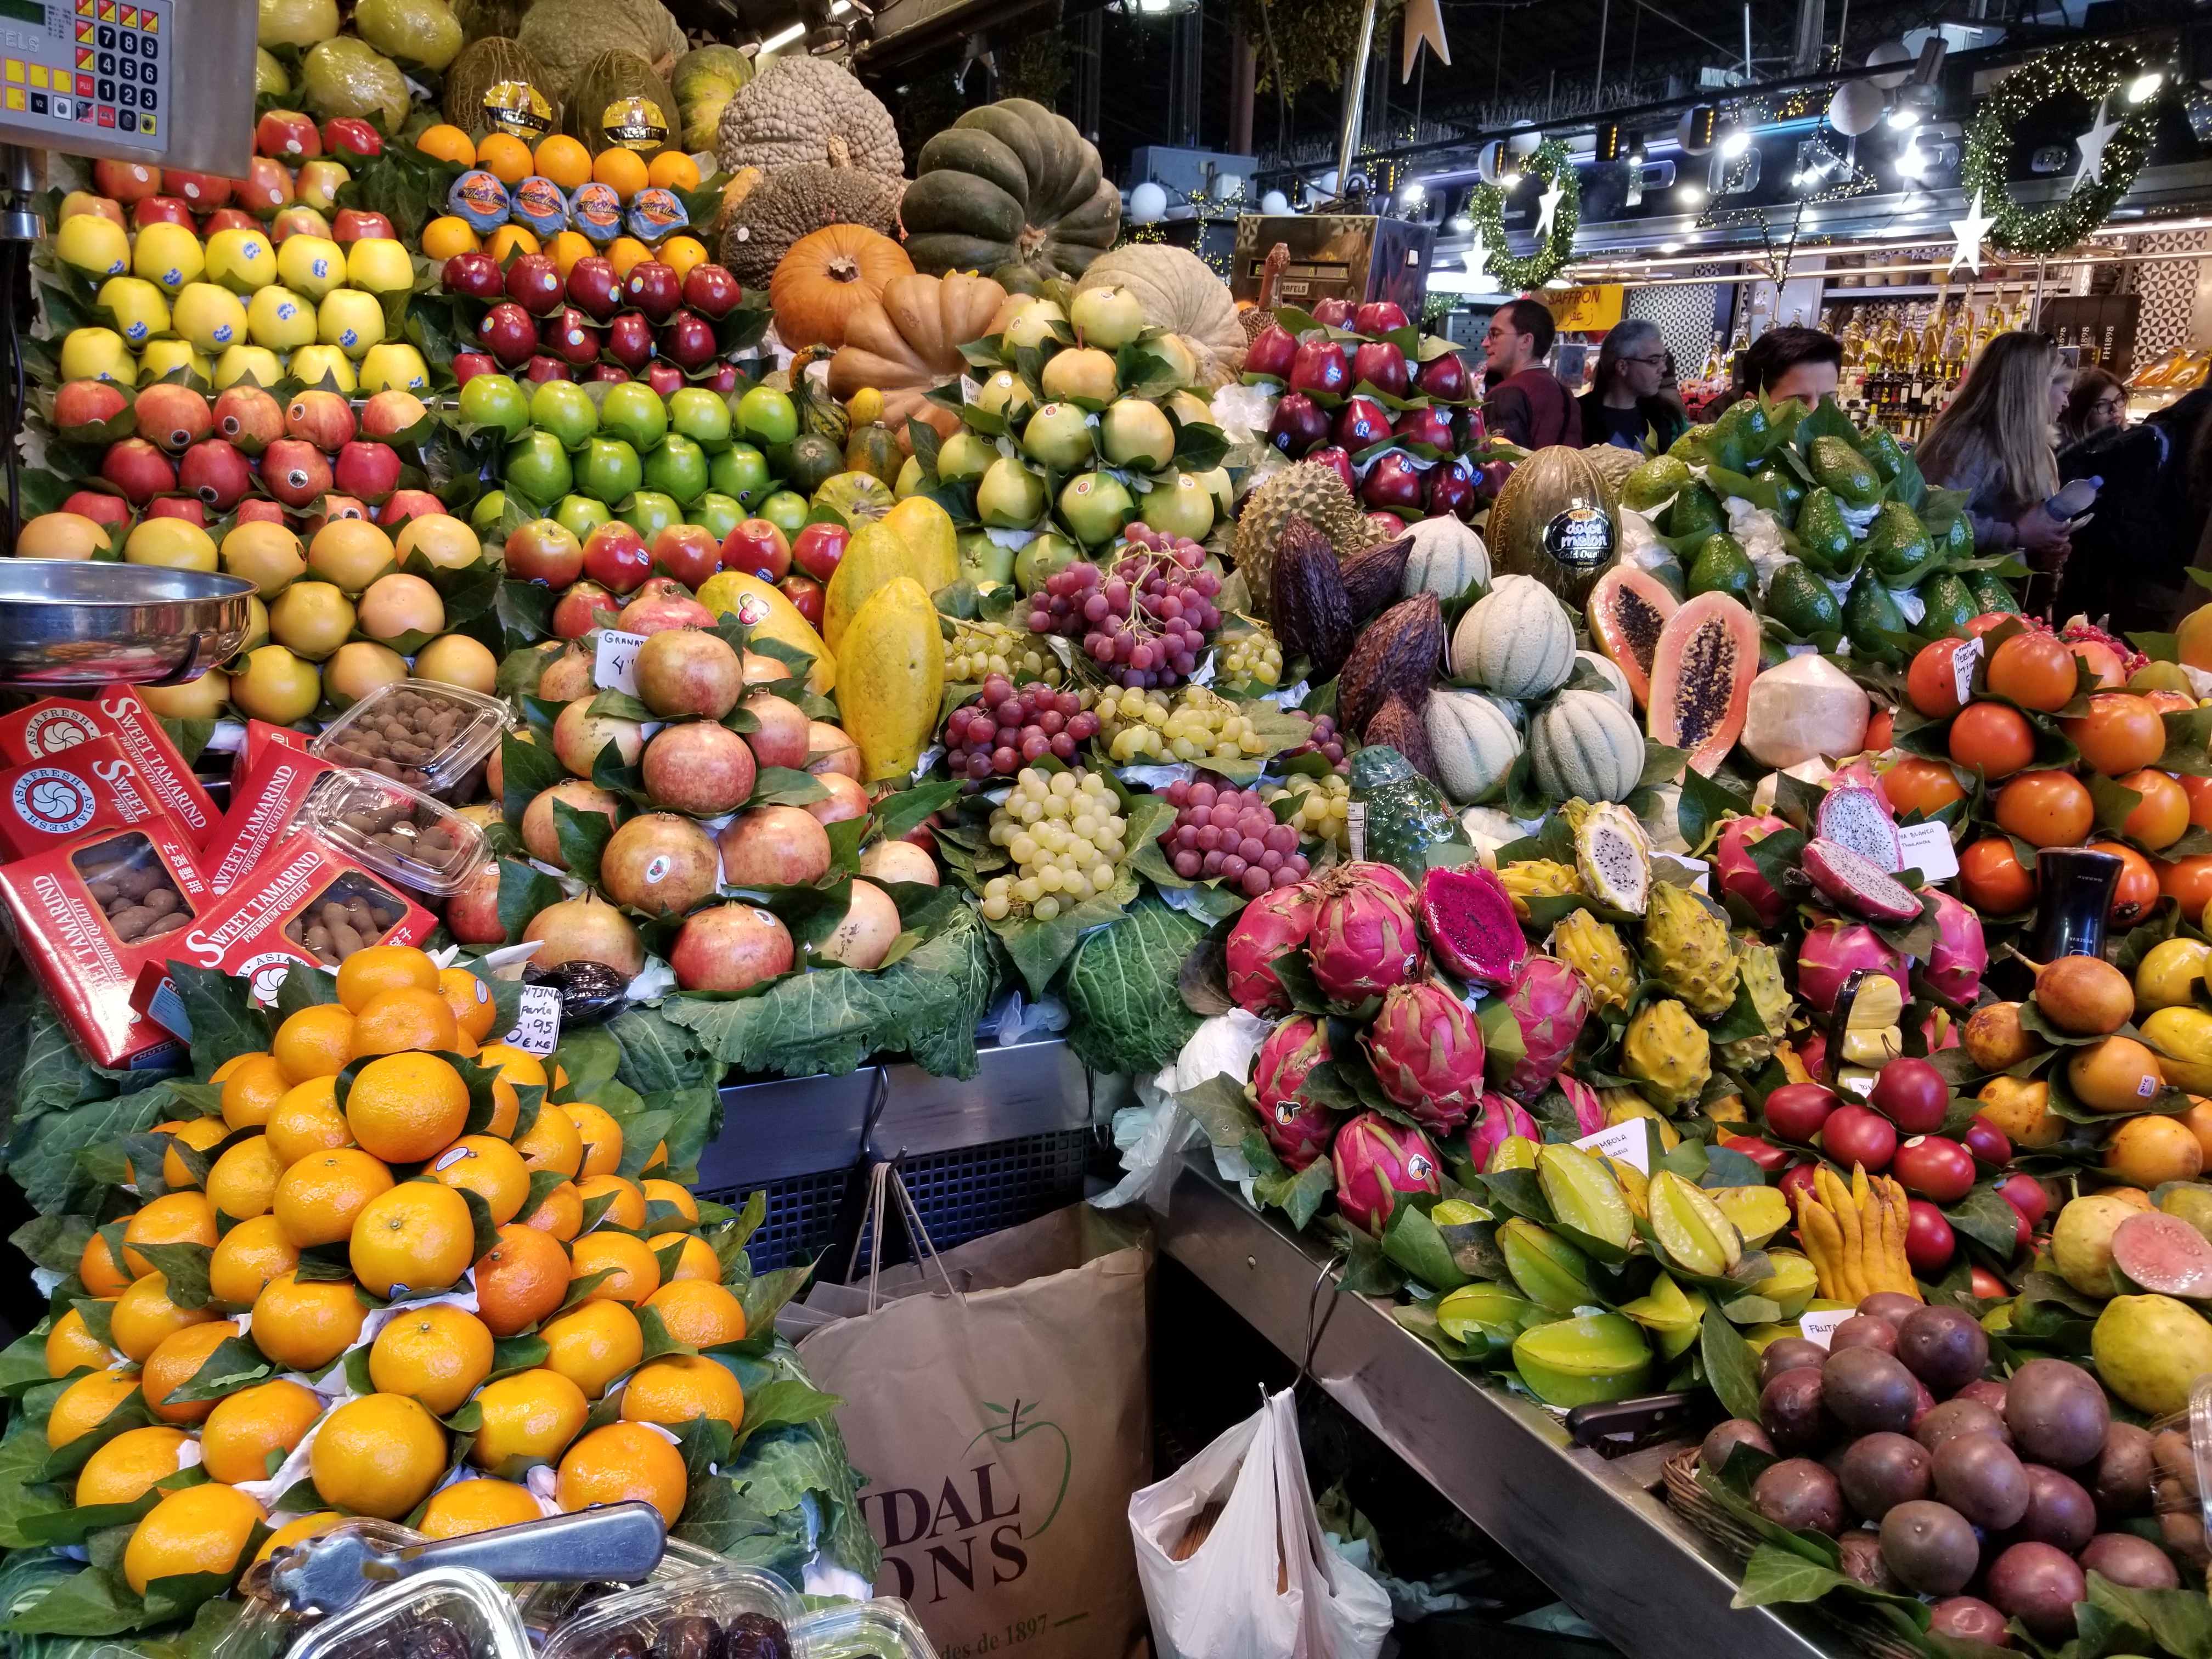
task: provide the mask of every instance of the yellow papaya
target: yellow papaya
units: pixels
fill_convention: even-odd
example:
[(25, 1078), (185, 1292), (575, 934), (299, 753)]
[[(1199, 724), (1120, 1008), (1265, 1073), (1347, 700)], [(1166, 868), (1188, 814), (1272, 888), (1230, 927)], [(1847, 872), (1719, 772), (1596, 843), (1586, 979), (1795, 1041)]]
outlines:
[(755, 576), (737, 571), (722, 571), (712, 576), (698, 589), (698, 601), (718, 615), (733, 614), (750, 627), (756, 635), (773, 639), (812, 655), (815, 659), (807, 678), (807, 690), (827, 696), (836, 684), (837, 666), (835, 656), (822, 637), (783, 593)]
[(838, 650), (843, 635), (868, 598), (895, 578), (919, 579), (912, 568), (913, 558), (904, 538), (879, 523), (856, 528), (825, 590), (823, 635), (833, 652)]
[(904, 542), (912, 557), (908, 573), (932, 594), (961, 579), (956, 528), (948, 513), (937, 501), (919, 495), (900, 499), (881, 522)]
[(842, 636), (846, 647), (837, 695), (842, 725), (860, 749), (863, 781), (902, 778), (911, 772), (935, 727), (943, 694), (944, 647), (929, 594), (912, 577), (896, 576), (869, 594)]

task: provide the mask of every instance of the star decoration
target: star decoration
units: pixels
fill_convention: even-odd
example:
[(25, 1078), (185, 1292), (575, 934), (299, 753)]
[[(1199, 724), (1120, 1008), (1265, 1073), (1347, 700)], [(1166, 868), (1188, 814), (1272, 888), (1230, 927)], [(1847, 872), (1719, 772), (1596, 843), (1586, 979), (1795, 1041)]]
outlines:
[(1564, 187), (1554, 179), (1539, 198), (1539, 212), (1534, 234), (1540, 241), (1552, 234), (1556, 211), (1565, 196)]
[(2106, 103), (2100, 102), (2092, 126), (2074, 141), (2081, 153), (2081, 165), (2075, 181), (2076, 185), (2088, 182), (2102, 182), (2102, 169), (2105, 149), (2124, 123), (2110, 118)]
[(1440, 0), (1409, 0), (1404, 20), (1401, 49), (1401, 83), (1411, 79), (1421, 45), (1425, 42), (1446, 68), (1450, 65), (1451, 59), (1442, 19)]
[(1474, 237), (1465, 257), (1466, 268), (1470, 276), (1479, 280), (1487, 276), (1486, 268), (1492, 252), (1486, 244), (1481, 231), (1479, 228), (1474, 234)]
[(1983, 211), (1983, 192), (1978, 188), (1966, 218), (1949, 222), (1949, 228), (1957, 240), (1957, 245), (1946, 272), (1955, 269), (1962, 263), (1968, 264), (1973, 275), (1978, 276), (1983, 244), (1995, 219)]

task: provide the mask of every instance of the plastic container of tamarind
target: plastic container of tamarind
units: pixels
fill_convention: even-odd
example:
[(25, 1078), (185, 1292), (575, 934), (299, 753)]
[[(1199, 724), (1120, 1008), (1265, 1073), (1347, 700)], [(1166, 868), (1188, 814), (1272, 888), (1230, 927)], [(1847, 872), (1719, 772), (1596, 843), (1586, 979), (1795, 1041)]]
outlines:
[(309, 830), (339, 848), (361, 865), (416, 892), (447, 896), (459, 890), (489, 857), (484, 831), (427, 793), (376, 772), (340, 767), (314, 779), (292, 820), (291, 830)]
[(2183, 1410), (2150, 1422), (2148, 1425), (2152, 1506), (2166, 1549), (2202, 1571), (2212, 1565), (2212, 1548), (2207, 1548), (2212, 1532), (2212, 1376), (2201, 1376), (2193, 1384), (2188, 1404)]
[(386, 684), (351, 706), (310, 744), (310, 753), (337, 766), (373, 772), (441, 800), (458, 803), (471, 798), (480, 784), (488, 759), (513, 720), (507, 705), (500, 699), (437, 682), (408, 680)]
[(804, 1614), (803, 1604), (783, 1580), (766, 1571), (730, 1565), (646, 1585), (596, 1601), (556, 1629), (543, 1647), (542, 1659), (801, 1659), (790, 1632)]

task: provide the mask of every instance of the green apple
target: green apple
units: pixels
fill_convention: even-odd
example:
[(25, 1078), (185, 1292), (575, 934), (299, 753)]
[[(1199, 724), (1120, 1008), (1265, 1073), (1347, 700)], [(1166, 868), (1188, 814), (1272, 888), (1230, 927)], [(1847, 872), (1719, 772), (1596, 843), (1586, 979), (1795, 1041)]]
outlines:
[(972, 531), (961, 533), (957, 543), (961, 577), (981, 588), (1003, 584), (1012, 580), (1017, 550), (998, 544), (984, 532)]
[(531, 422), (531, 398), (520, 384), (507, 374), (483, 374), (473, 376), (459, 391), (459, 409), (463, 422), (496, 428), (509, 440), (514, 439)]
[(775, 524), (784, 532), (787, 539), (795, 537), (807, 521), (811, 508), (805, 497), (788, 489), (779, 489), (771, 493), (757, 507), (756, 514)]
[(571, 494), (563, 497), (556, 507), (552, 516), (575, 536), (580, 543), (587, 539), (594, 528), (611, 520), (613, 515), (606, 504), (585, 495)]
[(988, 526), (1024, 529), (1033, 526), (1045, 510), (1046, 496), (1044, 480), (1018, 459), (1002, 457), (992, 462), (977, 487), (976, 506), (979, 517)]
[(568, 452), (553, 433), (532, 429), (506, 447), (502, 472), (505, 482), (540, 504), (554, 501), (568, 492), (575, 482)]
[(597, 430), (599, 418), (592, 402), (580, 385), (566, 380), (549, 380), (539, 384), (530, 396), (530, 418), (532, 425), (554, 435), (562, 445), (574, 448)]
[(638, 532), (649, 547), (662, 529), (684, 521), (683, 510), (675, 499), (665, 493), (647, 489), (639, 489), (633, 493), (629, 507), (620, 516)]
[(1021, 436), (1021, 448), (1032, 459), (1063, 473), (1091, 461), (1095, 449), (1087, 412), (1072, 403), (1049, 403), (1039, 408), (1024, 426)]
[(617, 438), (595, 436), (587, 441), (579, 456), (575, 471), (576, 486), (582, 493), (610, 504), (619, 502), (635, 492), (642, 483), (642, 468), (636, 451), (629, 442)]
[(697, 442), (681, 434), (671, 434), (645, 458), (643, 482), (650, 489), (665, 493), (687, 507), (705, 493), (709, 484), (709, 461), (705, 451)]
[(1142, 492), (1136, 503), (1136, 515), (1150, 527), (1161, 533), (1200, 540), (1212, 530), (1215, 517), (1214, 498), (1200, 476), (1178, 471), (1158, 480)]
[(738, 442), (712, 457), (709, 471), (709, 489), (733, 499), (747, 509), (755, 508), (767, 498), (772, 477), (767, 459), (760, 449), (748, 443)]
[(757, 386), (746, 391), (739, 399), (736, 412), (738, 428), (748, 441), (769, 448), (790, 442), (798, 434), (798, 419), (795, 407), (788, 393), (764, 386)]
[(692, 503), (686, 521), (709, 529), (718, 541), (726, 539), (732, 530), (747, 516), (745, 507), (731, 495), (710, 489)]
[(1099, 546), (1111, 540), (1130, 519), (1133, 506), (1127, 489), (1109, 473), (1091, 472), (1074, 477), (1062, 489), (1057, 504), (1060, 518), (1085, 546)]
[(471, 528), (482, 538), (497, 527), (504, 514), (506, 499), (503, 490), (493, 489), (480, 496), (471, 507), (469, 520)]
[(688, 386), (678, 390), (667, 402), (671, 429), (682, 434), (711, 451), (726, 447), (732, 439), (734, 416), (727, 401), (720, 395), (703, 387)]
[(1073, 562), (1078, 555), (1073, 544), (1064, 537), (1048, 532), (1034, 537), (1018, 551), (1013, 562), (1012, 577), (1019, 591), (1026, 596), (1041, 591), (1050, 576)]
[(599, 429), (628, 442), (640, 455), (659, 444), (668, 431), (668, 412), (659, 396), (650, 386), (638, 380), (611, 384), (607, 387), (599, 410)]
[(1124, 398), (1109, 405), (1100, 416), (1099, 447), (1109, 463), (1120, 466), (1146, 463), (1163, 467), (1172, 459), (1176, 444), (1175, 433), (1165, 414), (1155, 404), (1139, 398)]
[(948, 482), (967, 482), (980, 479), (1000, 457), (993, 441), (964, 429), (945, 441), (939, 450), (938, 471), (940, 479)]

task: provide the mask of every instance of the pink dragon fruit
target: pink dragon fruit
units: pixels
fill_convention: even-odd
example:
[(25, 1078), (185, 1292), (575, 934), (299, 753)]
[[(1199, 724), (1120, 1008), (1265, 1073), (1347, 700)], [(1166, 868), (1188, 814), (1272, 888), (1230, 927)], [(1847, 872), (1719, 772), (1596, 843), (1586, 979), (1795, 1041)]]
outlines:
[(1844, 844), (1817, 836), (1806, 846), (1802, 860), (1803, 871), (1825, 897), (1857, 914), (1880, 921), (1903, 922), (1917, 919), (1921, 913), (1921, 899), (1874, 860)]
[(1370, 1112), (1355, 1117), (1338, 1133), (1332, 1149), (1338, 1206), (1348, 1222), (1379, 1239), (1401, 1196), (1415, 1193), (1441, 1194), (1440, 1159), (1427, 1135)]
[(1578, 1137), (1592, 1134), (1607, 1127), (1605, 1109), (1595, 1090), (1577, 1078), (1563, 1073), (1555, 1081), (1575, 1110)]
[(1941, 1008), (1931, 1007), (1923, 1019), (1920, 1029), (1928, 1053), (1931, 1054), (1960, 1046), (1962, 1023)]
[(1572, 1051), (1591, 1006), (1587, 984), (1570, 968), (1553, 957), (1534, 955), (1525, 961), (1514, 976), (1505, 1000), (1522, 1037), (1524, 1057), (1513, 1063), (1502, 1085), (1505, 1092), (1524, 1102), (1537, 1098), (1550, 1084)]
[(1422, 948), (1411, 885), (1393, 868), (1369, 861), (1338, 866), (1319, 882), (1320, 899), (1309, 944), (1315, 980), (1326, 994), (1340, 1002), (1358, 1003), (1414, 977), (1421, 969)]
[(1747, 851), (1752, 844), (1790, 826), (1778, 817), (1762, 816), (1729, 818), (1719, 833), (1715, 860), (1723, 891), (1738, 896), (1753, 910), (1762, 926), (1771, 927), (1779, 921), (1787, 906), (1784, 899), (1767, 880)]
[(1938, 939), (1927, 963), (1927, 977), (1938, 994), (1959, 1007), (1970, 1007), (1978, 996), (1981, 976), (1988, 966), (1989, 957), (1978, 912), (1950, 894), (1936, 890), (1935, 898)]
[(1331, 1059), (1325, 1030), (1313, 1018), (1301, 1016), (1282, 1022), (1265, 1040), (1257, 1054), (1254, 1086), (1264, 1136), (1279, 1158), (1292, 1170), (1302, 1170), (1327, 1152), (1339, 1119), (1334, 1112), (1303, 1094), (1312, 1068)]
[(1818, 808), (1814, 832), (1817, 836), (1843, 845), (1874, 863), (1881, 871), (1894, 872), (1902, 867), (1902, 856), (1893, 809), (1863, 760), (1852, 762), (1830, 777), (1827, 792)]
[(1478, 1171), (1485, 1168), (1494, 1152), (1507, 1138), (1516, 1135), (1533, 1141), (1541, 1141), (1541, 1133), (1523, 1106), (1500, 1093), (1486, 1092), (1482, 1097), (1480, 1112), (1469, 1124), (1466, 1135), (1471, 1162)]
[(1528, 945), (1512, 907), (1511, 897), (1495, 872), (1476, 865), (1429, 869), (1421, 885), (1419, 904), (1420, 918), (1434, 954), (1449, 970), (1470, 981), (1495, 988), (1504, 988), (1528, 955)]
[(1485, 1048), (1477, 1021), (1464, 1003), (1431, 980), (1424, 979), (1391, 988), (1364, 1039), (1378, 1084), (1389, 1099), (1407, 1110), (1426, 1130), (1443, 1136), (1458, 1128), (1481, 1097)]
[(1905, 991), (1906, 984), (1902, 957), (1888, 946), (1866, 925), (1834, 916), (1821, 916), (1808, 927), (1800, 947), (1797, 962), (1797, 994), (1814, 1010), (1824, 1013), (1831, 1012), (1845, 976), (1854, 969), (1865, 969), (1887, 974)]
[(1229, 992), (1238, 1006), (1259, 1015), (1287, 1010), (1291, 1000), (1270, 965), (1275, 958), (1306, 944), (1312, 929), (1318, 904), (1316, 888), (1310, 883), (1300, 883), (1268, 891), (1246, 906), (1231, 929), (1225, 947)]

